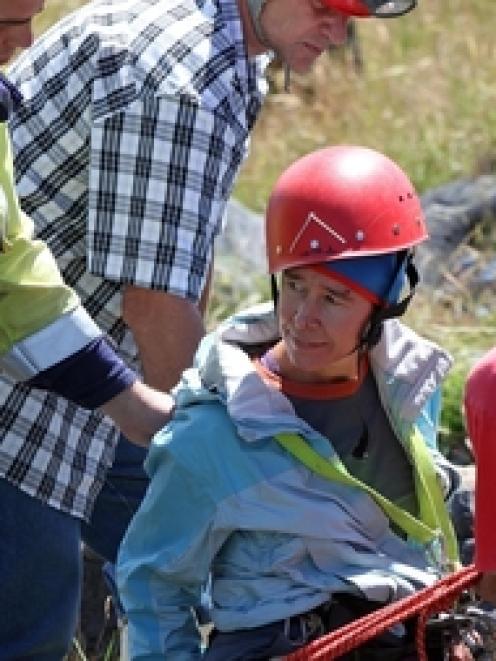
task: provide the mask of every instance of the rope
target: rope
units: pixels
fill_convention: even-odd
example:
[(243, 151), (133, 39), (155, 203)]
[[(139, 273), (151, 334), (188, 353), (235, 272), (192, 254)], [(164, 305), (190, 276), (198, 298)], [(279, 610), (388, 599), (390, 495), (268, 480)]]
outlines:
[(428, 661), (425, 643), (425, 627), (428, 619), (432, 614), (450, 607), (461, 592), (477, 582), (480, 575), (473, 564), (455, 572), (437, 581), (433, 586), (423, 589), (412, 595), (387, 605), (340, 628), (325, 635), (285, 657), (284, 661), (329, 661), (337, 658), (358, 647), (370, 639), (379, 635), (396, 624), (414, 616), (418, 616), (416, 638), (418, 661)]

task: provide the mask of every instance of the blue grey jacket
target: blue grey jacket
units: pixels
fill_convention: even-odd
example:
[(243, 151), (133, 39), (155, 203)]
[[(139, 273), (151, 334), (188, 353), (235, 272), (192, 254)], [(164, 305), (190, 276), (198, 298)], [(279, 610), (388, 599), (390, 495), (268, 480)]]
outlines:
[[(433, 582), (438, 575), (428, 549), (394, 535), (385, 514), (365, 492), (318, 477), (285, 450), (272, 437), (279, 432), (295, 432), (303, 436), (322, 456), (333, 457), (332, 444), (296, 415), (287, 397), (264, 383), (246, 354), (234, 342), (255, 343), (277, 335), (272, 314), (263, 309), (233, 318), (201, 344), (194, 367), (186, 371), (176, 393), (177, 412), (173, 421), (155, 437), (145, 465), (151, 479), (150, 488), (126, 535), (118, 558), (118, 584), (129, 621), (130, 648), (132, 659), (193, 660), (201, 655), (192, 609), (199, 604), (201, 591), (211, 572), (214, 624), (223, 631), (254, 627), (314, 608), (337, 591), (355, 592), (380, 601), (395, 600)], [(381, 343), (371, 352), (370, 362), (383, 404), (400, 442), (417, 422), (429, 443), (434, 444), (439, 405), (439, 386), (452, 361), (445, 352), (394, 320), (386, 323)]]

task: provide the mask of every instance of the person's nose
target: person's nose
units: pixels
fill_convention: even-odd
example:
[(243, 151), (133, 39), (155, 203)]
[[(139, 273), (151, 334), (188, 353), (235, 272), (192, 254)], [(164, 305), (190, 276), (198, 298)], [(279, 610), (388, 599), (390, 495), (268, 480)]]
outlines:
[(347, 37), (347, 29), (350, 18), (348, 16), (336, 11), (328, 10), (323, 19), (322, 28), (322, 32), (330, 45), (337, 46), (343, 45), (346, 41)]
[(308, 298), (300, 302), (295, 311), (294, 316), (294, 321), (295, 327), (299, 330), (316, 326), (319, 322), (319, 315), (318, 306), (316, 302)]

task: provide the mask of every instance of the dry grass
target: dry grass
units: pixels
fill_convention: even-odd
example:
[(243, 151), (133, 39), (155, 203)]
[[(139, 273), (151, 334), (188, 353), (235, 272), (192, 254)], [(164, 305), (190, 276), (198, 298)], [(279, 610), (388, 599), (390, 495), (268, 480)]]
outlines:
[(266, 196), (277, 174), (296, 157), (315, 148), (336, 142), (365, 144), (386, 152), (400, 163), (410, 174), (420, 191), (473, 170), (482, 157), (493, 152), (496, 142), (496, 87), (494, 83), (496, 70), (496, 49), (486, 0), (478, 0), (468, 3), (457, 0), (421, 0), (419, 9), (410, 15), (394, 21), (361, 21), (356, 25), (366, 67), (362, 73), (355, 72), (349, 60), (338, 53), (321, 59), (311, 75), (301, 78), (293, 77), (293, 87), (297, 95), (279, 94), (272, 96), (255, 131), (251, 155), (245, 166), (238, 187), (239, 196), (253, 205), (254, 193), (257, 210), (263, 209)]

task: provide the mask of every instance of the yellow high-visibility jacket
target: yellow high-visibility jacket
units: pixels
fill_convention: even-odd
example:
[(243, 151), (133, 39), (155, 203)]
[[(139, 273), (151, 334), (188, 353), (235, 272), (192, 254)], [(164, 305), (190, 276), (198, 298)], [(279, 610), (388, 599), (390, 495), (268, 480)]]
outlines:
[(12, 157), (7, 125), (0, 123), (0, 367), (20, 380), (27, 379), (68, 357), (85, 346), (102, 333), (81, 306), (77, 295), (63, 280), (55, 260), (48, 246), (42, 241), (33, 238), (33, 222), (21, 211), (14, 185)]

